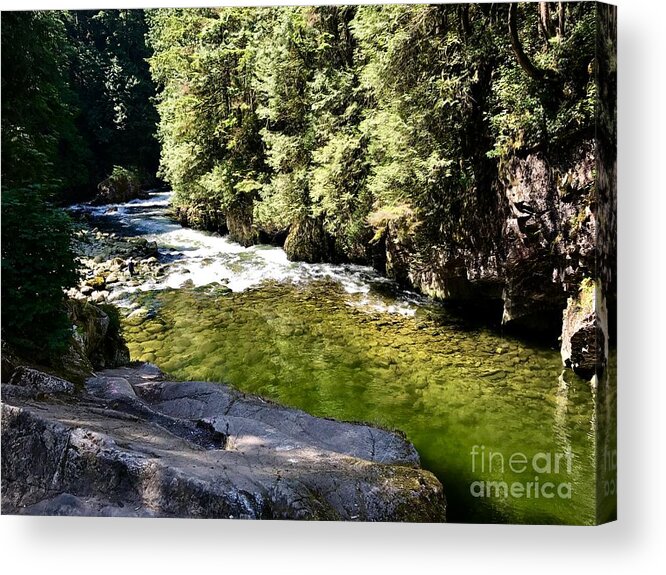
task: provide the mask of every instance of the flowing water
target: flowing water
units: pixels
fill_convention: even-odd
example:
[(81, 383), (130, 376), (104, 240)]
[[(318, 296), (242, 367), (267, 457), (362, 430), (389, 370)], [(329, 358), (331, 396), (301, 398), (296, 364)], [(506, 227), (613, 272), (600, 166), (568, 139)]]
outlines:
[(124, 311), (124, 332), (133, 359), (153, 362), (177, 378), (227, 382), (244, 391), (259, 394), (319, 416), (369, 422), (404, 431), (420, 452), (423, 466), (436, 474), (445, 487), (451, 521), (566, 523), (592, 523), (595, 519), (595, 406), (596, 388), (561, 367), (558, 349), (508, 336), (476, 319), (463, 317), (418, 295), (402, 290), (369, 268), (355, 265), (289, 263), (282, 249), (269, 246), (242, 247), (219, 236), (183, 228), (168, 218), (169, 192), (121, 205), (78, 209), (89, 212), (98, 226), (157, 242), (166, 274), (112, 295)]

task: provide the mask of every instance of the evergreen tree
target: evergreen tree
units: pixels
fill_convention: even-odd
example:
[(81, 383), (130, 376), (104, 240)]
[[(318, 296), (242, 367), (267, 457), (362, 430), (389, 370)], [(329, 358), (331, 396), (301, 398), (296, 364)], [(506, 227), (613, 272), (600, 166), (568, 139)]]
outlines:
[(159, 138), (162, 145), (161, 174), (170, 183), (176, 194), (176, 202), (191, 205), (203, 204), (212, 209), (226, 211), (238, 204), (252, 204), (265, 173), (263, 145), (259, 132), (255, 89), (252, 80), (257, 31), (265, 11), (257, 9), (208, 9), (158, 10), (150, 15), (150, 44), (155, 53), (151, 60), (151, 69), (155, 80), (161, 88), (158, 107), (160, 114)]
[(67, 82), (68, 58), (64, 15), (59, 12), (5, 12), (2, 17), (2, 185), (7, 188), (38, 183), (51, 192), (58, 192), (87, 182), (88, 174), (83, 166), (88, 155), (75, 123), (77, 112), (75, 105), (76, 96)]
[(304, 220), (318, 222), (336, 241), (338, 256), (364, 260), (373, 236), (370, 224), (379, 230), (392, 218), (409, 215), (417, 242), (453, 253), (466, 250), (490, 252), (496, 250), (502, 233), (501, 200), (497, 195), (498, 167), (516, 152), (579, 136), (592, 126), (594, 115), (594, 79), (590, 65), (594, 58), (594, 7), (583, 3), (553, 10), (547, 3), (506, 5), (415, 5), (163, 10), (151, 17), (152, 72), (160, 87), (162, 173), (178, 193), (178, 202), (227, 211), (237, 202), (254, 203), (254, 225), (273, 232)]
[(134, 169), (142, 173), (144, 181), (152, 179), (157, 171), (159, 148), (155, 133), (158, 117), (153, 100), (155, 90), (147, 60), (151, 53), (145, 42), (147, 27), (143, 10), (112, 10), (84, 11), (67, 12), (66, 20), (70, 58), (69, 82), (76, 95), (76, 102), (80, 112), (77, 121), (77, 126), (90, 151), (90, 180), (95, 184), (109, 175), (115, 165)]
[(72, 94), (66, 82), (66, 61), (60, 49), (66, 41), (61, 13), (49, 12), (3, 13), (2, 25), (2, 338), (23, 351), (30, 352), (36, 361), (47, 361), (51, 353), (62, 350), (69, 336), (69, 325), (63, 308), (64, 288), (73, 286), (77, 278), (75, 261), (70, 246), (70, 229), (68, 217), (49, 203), (54, 194), (83, 181), (86, 175), (79, 167), (82, 146), (74, 125), (74, 114), (71, 106)]

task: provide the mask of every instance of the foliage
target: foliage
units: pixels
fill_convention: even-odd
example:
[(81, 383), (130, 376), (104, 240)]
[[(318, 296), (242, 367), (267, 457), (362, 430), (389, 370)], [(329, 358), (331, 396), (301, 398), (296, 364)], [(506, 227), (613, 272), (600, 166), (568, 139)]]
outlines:
[(351, 259), (364, 258), (363, 246), (373, 236), (365, 219), (372, 207), (372, 196), (365, 184), (368, 171), (367, 140), (360, 128), (363, 96), (354, 59), (355, 41), (350, 27), (357, 8), (332, 6), (280, 10), (276, 15), (272, 30), (262, 38), (257, 76), (260, 98), (259, 116), (267, 122), (261, 133), (266, 144), (267, 162), (272, 169), (269, 183), (261, 197), (274, 202), (276, 197), (286, 208), (280, 214), (293, 222), (304, 216), (323, 219), (325, 229), (337, 239), (338, 250)]
[(76, 267), (70, 247), (69, 221), (65, 214), (51, 206), (47, 199), (66, 187), (84, 182), (88, 174), (77, 164), (85, 154), (74, 124), (73, 95), (66, 81), (66, 60), (61, 51), (65, 36), (63, 20), (59, 13), (43, 12), (7, 12), (2, 19), (2, 337), (21, 351), (28, 351), (43, 360), (66, 344), (69, 329), (63, 306), (64, 288), (72, 286), (76, 279)]
[[(126, 10), (93, 12), (31, 11), (2, 13), (2, 337), (19, 349), (34, 354), (37, 361), (48, 361), (50, 355), (62, 350), (71, 334), (63, 307), (64, 289), (73, 286), (77, 279), (76, 264), (70, 245), (71, 231), (69, 218), (52, 203), (71, 200), (82, 190), (95, 190), (97, 182), (117, 163), (133, 164), (144, 170), (156, 170), (156, 144), (152, 136), (157, 117), (150, 99), (153, 89), (148, 70), (143, 11)], [(115, 169), (112, 177), (136, 180), (136, 173)]]
[(66, 35), (62, 14), (55, 12), (5, 12), (2, 18), (2, 184), (4, 188), (38, 183), (52, 191), (61, 191), (70, 186), (84, 185), (88, 176), (85, 166), (87, 152), (75, 125), (75, 96), (66, 80), (68, 60), (62, 46), (66, 45)]
[(149, 14), (150, 31), (149, 42), (155, 53), (150, 62), (153, 76), (160, 88), (158, 108), (160, 114), (159, 139), (162, 145), (161, 173), (175, 191), (177, 203), (195, 205), (202, 203), (226, 210), (239, 195), (254, 196), (260, 185), (264, 159), (256, 108), (256, 96), (251, 75), (255, 52), (254, 37), (264, 11), (259, 9), (214, 9), (157, 10)]
[(146, 60), (149, 54), (143, 38), (147, 30), (142, 10), (109, 10), (105, 11), (6, 12), (2, 20), (2, 165), (3, 185), (46, 185), (65, 201), (93, 191), (97, 183), (116, 165), (136, 165), (153, 176), (157, 168), (158, 144), (154, 136), (157, 113), (152, 101), (154, 89)]
[(143, 10), (110, 10), (88, 11), (83, 10), (63, 13), (67, 34), (66, 48), (69, 55), (68, 80), (76, 96), (78, 110), (77, 126), (90, 152), (89, 167), (92, 181), (99, 181), (109, 173), (114, 165), (137, 165), (152, 178), (157, 170), (159, 148), (155, 133), (158, 116), (152, 99), (155, 93), (147, 61), (151, 53), (145, 42), (147, 27)]
[(36, 353), (35, 359), (48, 359), (49, 355), (63, 350), (70, 335), (70, 328), (63, 305), (64, 297), (63, 288), (73, 287), (78, 279), (75, 260), (71, 248), (71, 232), (69, 219), (63, 211), (53, 207), (43, 199), (43, 191), (37, 187), (4, 189), (2, 195), (2, 337), (21, 351)]
[(139, 170), (135, 167), (125, 167), (114, 165), (111, 173), (107, 179), (108, 185), (125, 189), (131, 187), (136, 188), (140, 186), (141, 180), (141, 176)]
[(373, 239), (373, 213), (406, 205), (421, 223), (417, 239), (426, 246), (436, 244), (450, 250), (492, 250), (502, 233), (496, 185), (499, 165), (513, 154), (537, 147), (564, 148), (593, 125), (595, 97), (593, 71), (595, 6), (576, 2), (560, 15), (552, 5), (543, 21), (538, 4), (519, 4), (515, 17), (520, 48), (532, 66), (532, 78), (518, 58), (507, 25), (510, 6), (501, 4), (352, 6), (162, 10), (150, 15), (151, 70), (160, 87), (162, 173), (178, 193), (178, 202), (211, 206), (224, 211), (242, 195), (254, 202), (255, 223), (266, 229), (283, 229), (305, 217), (321, 218), (345, 257), (362, 257), (363, 247)]
[(520, 36), (530, 40), (534, 54), (534, 60), (545, 73), (545, 81), (538, 81), (528, 78), (511, 57), (506, 58), (501, 62), (497, 79), (493, 84), (493, 113), (490, 118), (493, 131), (494, 145), (489, 154), (495, 157), (507, 156), (517, 150), (533, 148), (549, 144), (553, 147), (575, 134), (591, 129), (594, 121), (597, 97), (593, 66), (595, 51), (596, 11), (593, 6), (582, 3), (569, 3), (566, 34), (545, 40), (534, 34), (534, 24), (535, 11), (531, 5), (522, 5), (523, 16), (533, 16), (524, 18)]

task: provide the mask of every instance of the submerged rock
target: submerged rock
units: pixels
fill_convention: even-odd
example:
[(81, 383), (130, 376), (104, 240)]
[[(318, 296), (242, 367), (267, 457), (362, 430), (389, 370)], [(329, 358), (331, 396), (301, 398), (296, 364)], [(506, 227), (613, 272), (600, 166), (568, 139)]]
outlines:
[(101, 372), (86, 383), (86, 390), (73, 401), (54, 398), (42, 400), (12, 396), (2, 407), (2, 512), (23, 514), (352, 520), (367, 521), (445, 521), (445, 502), (441, 484), (432, 474), (419, 468), (419, 458), (414, 448), (401, 434), (360, 424), (323, 419), (252, 396), (245, 395), (223, 384), (171, 381), (154, 366), (143, 364)]

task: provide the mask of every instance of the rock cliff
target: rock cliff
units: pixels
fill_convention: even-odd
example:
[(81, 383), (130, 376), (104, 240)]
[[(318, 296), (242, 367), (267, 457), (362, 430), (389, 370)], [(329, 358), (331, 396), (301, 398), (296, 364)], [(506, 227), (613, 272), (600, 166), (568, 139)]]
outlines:
[[(602, 369), (607, 360), (608, 328), (599, 322), (607, 320), (602, 312), (574, 318), (588, 281), (600, 281), (607, 286), (614, 260), (614, 244), (608, 239), (613, 235), (614, 221), (608, 226), (610, 215), (614, 214), (614, 204), (598, 197), (599, 189), (608, 188), (599, 178), (614, 182), (614, 176), (601, 171), (598, 145), (590, 139), (558, 155), (536, 150), (521, 156), (517, 155), (498, 169), (500, 196), (494, 216), (503, 223), (499, 240), (478, 250), (439, 245), (420, 236), (421, 229), (417, 222), (403, 218), (388, 222), (383, 231), (386, 253), (386, 273), (401, 284), (441, 300), (460, 301), (501, 301), (503, 307), (502, 322), (524, 331), (541, 332), (554, 336), (561, 333), (568, 366), (572, 348), (574, 355), (584, 354), (594, 346), (593, 355)], [(481, 243), (476, 229), (460, 230), (467, 244)], [(574, 323), (595, 322), (593, 329), (574, 329)], [(579, 371), (589, 374), (589, 366)], [(600, 292), (598, 300), (601, 307), (603, 298)], [(600, 343), (595, 342), (598, 336), (604, 340)]]

